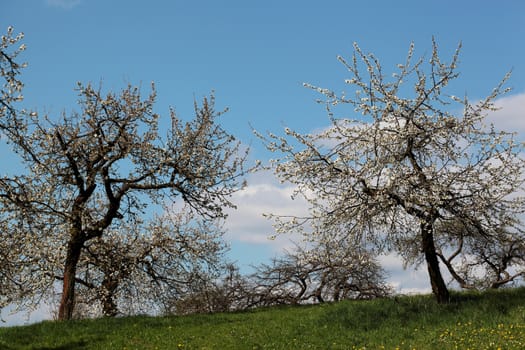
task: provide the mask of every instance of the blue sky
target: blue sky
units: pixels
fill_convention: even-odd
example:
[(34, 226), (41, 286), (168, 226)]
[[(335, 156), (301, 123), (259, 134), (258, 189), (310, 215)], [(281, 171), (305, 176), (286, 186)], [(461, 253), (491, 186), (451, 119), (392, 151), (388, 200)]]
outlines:
[(277, 0), (255, 1), (239, 0), (209, 1), (31, 0), (4, 0), (0, 6), (0, 24), (11, 25), (26, 34), (27, 51), (23, 57), (31, 64), (25, 72), (27, 104), (55, 113), (75, 107), (76, 96), (73, 91), (76, 81), (102, 83), (106, 89), (119, 89), (128, 83), (141, 84), (146, 89), (151, 81), (155, 81), (159, 92), (158, 111), (164, 113), (171, 104), (183, 115), (191, 116), (192, 101), (215, 90), (219, 107), (231, 107), (231, 112), (224, 119), (225, 126), (247, 143), (253, 140), (248, 123), (261, 130), (276, 130), (285, 124), (309, 130), (326, 124), (322, 107), (315, 104), (316, 94), (300, 86), (306, 82), (332, 87), (341, 86), (346, 70), (336, 60), (337, 55), (350, 56), (354, 40), (366, 51), (372, 51), (389, 67), (403, 60), (410, 42), (414, 40), (418, 54), (429, 53), (431, 37), (435, 36), (445, 55), (449, 55), (461, 40), (464, 46), (460, 67), (465, 88), (471, 96), (478, 96), (492, 88), (508, 69), (514, 69), (511, 85), (518, 91), (525, 90), (525, 4), (521, 1), (390, 1), (343, 1)]
[[(504, 102), (509, 105), (509, 113), (501, 118), (507, 127), (525, 130), (521, 109), (525, 99), (525, 2), (518, 0), (494, 1), (420, 1), (268, 0), (264, 1), (232, 0), (161, 1), (107, 0), (3, 0), (0, 4), (0, 26), (3, 31), (10, 25), (25, 33), (28, 48), (22, 58), (30, 64), (24, 72), (25, 104), (51, 116), (76, 109), (77, 96), (73, 90), (77, 81), (101, 83), (105, 90), (118, 90), (128, 84), (141, 85), (147, 93), (151, 80), (155, 82), (158, 93), (157, 112), (166, 115), (169, 107), (174, 106), (182, 118), (192, 118), (193, 98), (199, 99), (215, 90), (218, 108), (231, 108), (222, 121), (224, 126), (244, 143), (251, 146), (253, 158), (269, 158), (261, 143), (252, 134), (250, 125), (261, 131), (280, 132), (286, 126), (307, 132), (327, 126), (324, 107), (315, 103), (316, 93), (301, 86), (303, 82), (339, 90), (344, 88), (345, 69), (336, 59), (337, 55), (351, 57), (353, 42), (357, 42), (363, 50), (375, 52), (387, 71), (404, 60), (410, 41), (415, 43), (417, 56), (430, 53), (432, 35), (436, 38), (444, 57), (450, 57), (460, 40), (463, 44), (460, 66), (461, 76), (456, 95), (467, 93), (473, 100), (487, 94), (510, 69), (514, 70), (509, 85), (515, 89)], [(261, 212), (278, 210), (301, 211), (303, 204), (289, 201), (289, 188), (279, 186), (271, 176), (260, 174), (250, 179), (250, 186), (235, 198), (239, 206), (226, 226), (232, 248), (231, 257), (244, 266), (266, 260), (288, 245), (287, 239), (267, 240), (272, 225), (261, 220)], [(400, 290), (427, 290), (428, 284), (426, 273), (402, 270), (397, 260), (389, 256), (386, 260), (392, 280)], [(0, 161), (5, 165), (6, 149), (2, 149)]]

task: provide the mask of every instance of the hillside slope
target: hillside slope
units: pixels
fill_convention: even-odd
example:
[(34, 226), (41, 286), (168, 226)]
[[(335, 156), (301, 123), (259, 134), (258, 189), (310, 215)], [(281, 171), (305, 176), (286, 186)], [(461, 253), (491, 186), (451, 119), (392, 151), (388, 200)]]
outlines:
[(431, 296), (409, 296), (367, 301), (349, 301), (314, 306), (278, 307), (237, 313), (163, 317), (134, 317), (75, 321), (65, 323), (52, 321), (22, 327), (0, 328), (0, 350), (29, 349), (189, 349), (468, 349), (525, 349), (525, 287), (481, 293), (461, 293), (453, 295), (454, 299), (450, 305), (437, 305)]

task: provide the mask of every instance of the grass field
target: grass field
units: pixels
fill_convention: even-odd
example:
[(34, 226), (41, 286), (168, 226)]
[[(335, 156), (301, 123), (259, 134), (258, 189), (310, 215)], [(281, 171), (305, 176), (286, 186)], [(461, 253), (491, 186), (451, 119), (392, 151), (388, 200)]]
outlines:
[(51, 350), (102, 349), (342, 349), (525, 349), (525, 287), (491, 292), (453, 294), (453, 302), (448, 305), (437, 305), (431, 296), (415, 296), (367, 301), (351, 301), (313, 306), (285, 307), (276, 307), (245, 312), (205, 315), (162, 317), (137, 317), (60, 322), (46, 322), (22, 327), (0, 328), (0, 350), (27, 349)]

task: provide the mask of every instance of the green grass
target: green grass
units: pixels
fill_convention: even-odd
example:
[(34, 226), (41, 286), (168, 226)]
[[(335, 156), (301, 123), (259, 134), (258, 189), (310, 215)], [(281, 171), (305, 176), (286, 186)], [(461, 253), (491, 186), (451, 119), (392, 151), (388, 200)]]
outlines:
[(53, 350), (64, 349), (268, 349), (525, 349), (525, 288), (479, 293), (466, 293), (454, 294), (453, 302), (448, 305), (437, 305), (431, 296), (416, 296), (366, 301), (346, 301), (338, 303), (312, 306), (266, 308), (247, 312), (177, 317), (137, 317), (60, 322), (46, 322), (22, 327), (0, 328), (0, 350), (26, 349)]

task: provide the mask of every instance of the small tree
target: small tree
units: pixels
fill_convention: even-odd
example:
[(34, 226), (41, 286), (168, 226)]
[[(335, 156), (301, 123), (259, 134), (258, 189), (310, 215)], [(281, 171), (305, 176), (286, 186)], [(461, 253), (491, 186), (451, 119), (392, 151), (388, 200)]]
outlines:
[(384, 283), (385, 275), (378, 262), (363, 248), (349, 246), (349, 242), (335, 239), (327, 242), (320, 242), (308, 250), (298, 247), (292, 252), (288, 252), (282, 257), (274, 259), (271, 264), (263, 264), (257, 267), (257, 271), (250, 277), (253, 288), (252, 297), (254, 305), (263, 306), (282, 304), (320, 303), (327, 301), (337, 301), (347, 299), (368, 299), (387, 296), (390, 292), (390, 288)]
[(122, 225), (117, 231), (110, 231), (105, 235), (88, 243), (79, 261), (77, 276), (77, 309), (76, 313), (77, 317), (129, 315), (140, 313), (157, 314), (163, 311), (164, 305), (172, 300), (184, 298), (196, 284), (210, 283), (218, 277), (223, 265), (224, 254), (227, 248), (222, 238), (223, 233), (219, 226), (213, 221), (194, 218), (191, 212), (187, 210), (176, 212), (170, 210), (163, 215), (150, 220), (146, 224)]
[(213, 279), (202, 279), (196, 280), (182, 297), (176, 298), (171, 298), (165, 305), (165, 314), (187, 314), (202, 313), (225, 312), (243, 310), (256, 306), (252, 303), (253, 291), (253, 287), (245, 276), (241, 275), (238, 269), (234, 264), (229, 263), (224, 265), (220, 271), (220, 277)]
[[(338, 96), (332, 91), (305, 84), (326, 96), (326, 105), (331, 126), (316, 134), (301, 134), (287, 128), (285, 137), (271, 135), (265, 140), (269, 150), (284, 154), (275, 164), (275, 172), (279, 178), (297, 185), (297, 193), (303, 195), (311, 204), (310, 216), (303, 218), (276, 217), (279, 232), (303, 231), (306, 223), (314, 229), (312, 235), (332, 234), (353, 240), (364, 240), (381, 250), (393, 250), (412, 257), (415, 250), (426, 262), (433, 293), (440, 304), (449, 301), (449, 293), (439, 267), (438, 250), (436, 246), (436, 230), (450, 222), (460, 223), (469, 229), (473, 239), (496, 238), (503, 231), (518, 237), (522, 224), (519, 217), (524, 207), (524, 198), (514, 195), (523, 188), (524, 162), (520, 155), (522, 143), (514, 141), (514, 135), (485, 124), (485, 114), (495, 109), (494, 101), (508, 89), (501, 88), (508, 76), (485, 98), (475, 103), (445, 93), (448, 84), (457, 77), (458, 49), (448, 64), (441, 61), (435, 41), (427, 66), (424, 59), (413, 60), (414, 46), (410, 46), (406, 63), (398, 65), (399, 70), (389, 80), (375, 55), (364, 53), (356, 44), (353, 59), (349, 62), (339, 57), (352, 76), (344, 82), (357, 88), (354, 96)], [(354, 119), (335, 117), (336, 105), (349, 105), (361, 116)], [(439, 231), (439, 235), (456, 236), (457, 231)], [(458, 114), (451, 103), (456, 103), (463, 108)]]
[[(201, 105), (195, 104), (195, 119), (185, 123), (171, 110), (168, 125), (159, 132), (159, 117), (153, 110), (156, 94), (153, 85), (151, 94), (143, 99), (138, 88), (129, 86), (117, 94), (111, 93), (105, 94), (89, 85), (78, 84), (80, 111), (54, 119), (15, 109), (12, 103), (20, 99), (12, 95), (22, 87), (16, 84), (18, 69), (14, 59), (18, 51), (13, 54), (6, 54), (5, 46), (17, 43), (8, 30), (8, 39), (2, 39), (2, 68), (8, 63), (11, 70), (2, 69), (1, 75), (6, 81), (2, 95), (1, 131), (21, 157), (26, 170), (22, 175), (0, 177), (0, 222), (7, 227), (9, 246), (17, 245), (19, 281), (38, 279), (38, 283), (21, 283), (24, 298), (52, 289), (56, 276), (60, 276), (63, 286), (58, 315), (59, 319), (71, 319), (74, 310), (76, 285), (79, 263), (83, 253), (92, 242), (100, 242), (110, 232), (116, 232), (124, 222), (132, 223), (143, 214), (145, 208), (150, 202), (158, 204), (180, 196), (195, 214), (214, 219), (225, 217), (224, 209), (233, 206), (229, 199), (230, 195), (241, 188), (246, 154), (240, 154), (240, 144), (215, 122), (221, 114), (214, 111), (214, 97), (204, 98)], [(61, 265), (62, 273), (55, 271)]]

